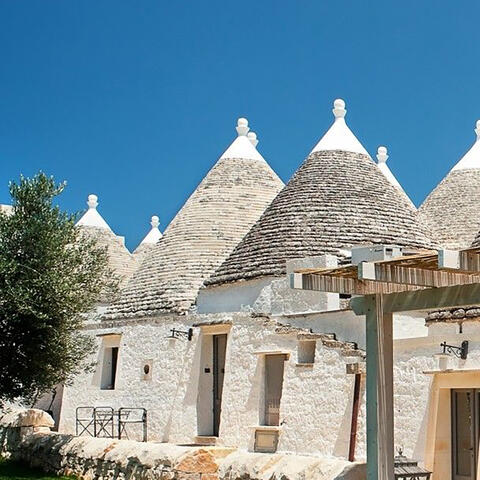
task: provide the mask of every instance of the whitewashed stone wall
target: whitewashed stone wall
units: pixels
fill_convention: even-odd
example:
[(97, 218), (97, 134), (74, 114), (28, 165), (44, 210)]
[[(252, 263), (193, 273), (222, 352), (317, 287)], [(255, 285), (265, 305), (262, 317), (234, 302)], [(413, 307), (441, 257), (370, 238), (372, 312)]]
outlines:
[[(434, 434), (430, 417), (433, 412), (432, 393), (434, 379), (439, 376), (443, 376), (444, 380), (443, 384), (446, 389), (458, 387), (458, 379), (480, 368), (480, 322), (475, 328), (461, 334), (448, 332), (436, 335), (432, 334), (427, 337), (396, 340), (394, 350), (395, 445), (403, 447), (406, 455), (424, 461), (430, 453), (434, 458), (435, 453), (428, 451), (427, 439)], [(453, 345), (460, 345), (463, 340), (469, 340), (469, 352), (467, 360), (461, 360), (451, 356), (449, 363), (450, 373), (440, 373), (438, 359), (434, 356), (442, 351), (440, 345), (443, 341)], [(450, 424), (450, 418), (446, 416), (432, 420)], [(464, 387), (475, 388), (480, 388), (480, 376), (476, 384), (463, 385)]]
[[(222, 323), (231, 325), (228, 336), (219, 444), (249, 450), (253, 448), (255, 427), (259, 425), (263, 382), (263, 352), (284, 352), (290, 355), (285, 364), (283, 390), (280, 412), (279, 452), (318, 454), (346, 458), (348, 450), (353, 394), (353, 375), (346, 375), (346, 363), (360, 360), (345, 357), (339, 349), (331, 348), (317, 340), (314, 365), (307, 367), (297, 365), (298, 341), (295, 328), (311, 329), (315, 332), (331, 333), (336, 325), (341, 340), (362, 340), (361, 319), (347, 310), (311, 315), (280, 316), (274, 319), (245, 312), (181, 316), (165, 316), (154, 319), (91, 324), (90, 333), (96, 336), (99, 347), (106, 337), (96, 335), (121, 334), (116, 390), (99, 390), (99, 372), (81, 375), (64, 392), (60, 431), (73, 433), (75, 429), (75, 408), (79, 406), (146, 407), (149, 415), (149, 439), (180, 444), (192, 443), (198, 434), (197, 410), (200, 374), (206, 366), (201, 349), (203, 330)], [(458, 324), (442, 329), (440, 325), (431, 325), (428, 330), (429, 335), (396, 339), (394, 345), (395, 445), (403, 447), (406, 454), (423, 461), (426, 457), (433, 374), (424, 373), (439, 368), (434, 354), (439, 352), (442, 340), (458, 346), (465, 339), (470, 340), (470, 353), (467, 362), (454, 360), (451, 367), (466, 370), (480, 368), (480, 323), (468, 322), (460, 334)], [(363, 384), (357, 438), (356, 459), (365, 458), (365, 398)], [(171, 328), (186, 330), (193, 325), (202, 322), (211, 326), (195, 327), (192, 341), (167, 339)], [(402, 330), (407, 333), (410, 322), (419, 327), (419, 316), (396, 318)], [(142, 380), (143, 366), (148, 359), (152, 366), (152, 380)], [(290, 324), (292, 333), (282, 334), (275, 330), (279, 324)], [(101, 364), (101, 347), (96, 361)]]
[(161, 443), (142, 443), (133, 441), (86, 437), (74, 437), (70, 435), (51, 433), (50, 428), (53, 423), (51, 417), (38, 410), (23, 410), (4, 415), (0, 411), (0, 457), (9, 457), (57, 475), (73, 475), (80, 479), (91, 480), (98, 478), (119, 478), (127, 480), (218, 480), (222, 479), (237, 480), (365, 480), (365, 465), (332, 458), (308, 456), (253, 454), (232, 449), (187, 447)]
[[(95, 326), (90, 332), (96, 336), (98, 348), (97, 364), (102, 365), (102, 343), (108, 338), (105, 334), (121, 334), (117, 377), (115, 390), (100, 390), (99, 371), (78, 376), (72, 386), (65, 388), (60, 426), (60, 432), (75, 433), (75, 409), (79, 406), (145, 407), (148, 411), (149, 439), (177, 443), (192, 443), (197, 433), (197, 401), (200, 371), (205, 367), (201, 360), (201, 327), (195, 327), (193, 341), (167, 339), (171, 328), (186, 330), (194, 323), (202, 320), (231, 322), (232, 326), (228, 337), (219, 442), (224, 445), (248, 449), (253, 449), (254, 427), (260, 425), (261, 391), (263, 384), (263, 355), (259, 352), (280, 351), (289, 353), (289, 358), (285, 365), (283, 393), (280, 415), (282, 424), (279, 445), (279, 451), (316, 453), (346, 457), (349, 429), (342, 428), (350, 422), (353, 385), (353, 377), (346, 374), (346, 360), (339, 350), (327, 348), (318, 341), (314, 365), (308, 368), (296, 366), (298, 341), (296, 334), (282, 335), (274, 332), (278, 322), (265, 317), (254, 317), (246, 313), (212, 316), (166, 317), (145, 321), (127, 321)], [(142, 369), (146, 359), (152, 363), (152, 381), (142, 380)], [(363, 447), (359, 446), (359, 459), (362, 455)], [(360, 421), (360, 438), (364, 427)]]

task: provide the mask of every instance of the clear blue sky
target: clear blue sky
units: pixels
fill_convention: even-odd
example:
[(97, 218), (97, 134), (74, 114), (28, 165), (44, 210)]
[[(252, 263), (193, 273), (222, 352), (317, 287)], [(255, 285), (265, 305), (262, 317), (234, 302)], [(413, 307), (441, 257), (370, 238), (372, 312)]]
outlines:
[(234, 137), (236, 117), (246, 116), (260, 138), (259, 151), (286, 182), (332, 121), (331, 104), (337, 96), (347, 100), (347, 122), (372, 156), (380, 143), (389, 146), (389, 166), (418, 206), (474, 140), (473, 126), (480, 115), (480, 72), (478, 30), (480, 4), (439, 1), (328, 1), (311, 0), (243, 2), (239, 1), (79, 0), (2, 0), (0, 6), (0, 203), (9, 203), (7, 181), (42, 170), (69, 184), (60, 204), (69, 211), (83, 210), (88, 193), (99, 194), (100, 212), (118, 234), (126, 235), (129, 247), (134, 247), (147, 232), (150, 215), (159, 214), (162, 230)]

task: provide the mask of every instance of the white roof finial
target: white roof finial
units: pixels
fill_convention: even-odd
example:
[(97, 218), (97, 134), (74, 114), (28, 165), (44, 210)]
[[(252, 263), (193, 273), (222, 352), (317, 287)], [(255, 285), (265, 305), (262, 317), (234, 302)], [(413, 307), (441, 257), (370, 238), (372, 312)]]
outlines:
[(476, 120), (476, 127), (474, 130), (476, 134), (476, 139), (473, 145), (454, 167), (453, 166), (452, 171), (460, 170), (465, 169), (480, 169), (480, 120)]
[(249, 131), (247, 135), (247, 137), (250, 141), (253, 146), (256, 147), (259, 141), (258, 141), (256, 133), (252, 131)]
[(150, 223), (153, 229), (154, 228), (158, 228), (159, 226), (159, 217), (155, 215), (151, 217), (151, 221)]
[(236, 129), (239, 136), (246, 136), (249, 130), (248, 124), (248, 120), (245, 118), (242, 117), (238, 119)]
[(379, 146), (377, 152), (377, 157), (378, 163), (385, 163), (389, 157), (387, 153), (387, 148), (384, 146)]
[(144, 238), (137, 248), (134, 253), (138, 253), (138, 249), (142, 246), (149, 245), (153, 245), (157, 243), (162, 237), (162, 235), (159, 229), (159, 216), (153, 215), (150, 223), (152, 228)]
[(96, 209), (98, 205), (98, 196), (94, 194), (89, 194), (88, 197), (87, 203), (88, 207), (92, 209)]
[(94, 194), (90, 194), (87, 201), (88, 209), (80, 219), (77, 223), (78, 226), (82, 226), (95, 227), (104, 229), (111, 230), (109, 226), (97, 210), (98, 202), (98, 197)]
[(345, 104), (344, 100), (340, 99), (336, 99), (334, 102), (334, 107), (332, 111), (336, 119), (345, 117), (347, 111), (345, 108)]
[[(258, 142), (256, 139), (256, 135), (253, 131), (249, 133), (248, 120), (242, 117), (238, 119), (236, 128), (238, 135), (235, 139), (219, 158), (222, 159), (230, 158), (243, 159), (248, 159), (264, 161), (263, 158), (255, 147)], [(253, 139), (255, 139), (255, 144)]]

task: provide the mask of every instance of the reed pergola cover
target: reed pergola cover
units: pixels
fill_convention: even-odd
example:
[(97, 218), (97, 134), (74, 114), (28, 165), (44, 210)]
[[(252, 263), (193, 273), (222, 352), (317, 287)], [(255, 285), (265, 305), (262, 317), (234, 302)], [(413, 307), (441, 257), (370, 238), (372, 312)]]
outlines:
[(350, 293), (358, 295), (351, 300), (352, 310), (358, 315), (364, 315), (366, 322), (366, 370), (367, 374), (366, 397), (367, 425), (367, 479), (372, 480), (391, 480), (395, 478), (394, 471), (393, 347), (393, 314), (398, 312), (417, 311), (446, 308), (477, 304), (480, 297), (480, 247), (458, 251), (447, 250), (420, 252), (380, 261), (366, 262), (333, 269), (299, 270), (290, 275), (292, 288), (325, 292)]

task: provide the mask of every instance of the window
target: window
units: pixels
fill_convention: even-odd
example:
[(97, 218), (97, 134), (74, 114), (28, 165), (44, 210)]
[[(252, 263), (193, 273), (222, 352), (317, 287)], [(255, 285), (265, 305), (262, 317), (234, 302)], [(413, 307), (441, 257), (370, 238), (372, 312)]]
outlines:
[(314, 340), (302, 340), (298, 342), (298, 347), (297, 358), (298, 364), (313, 364), (315, 359), (316, 341)]

